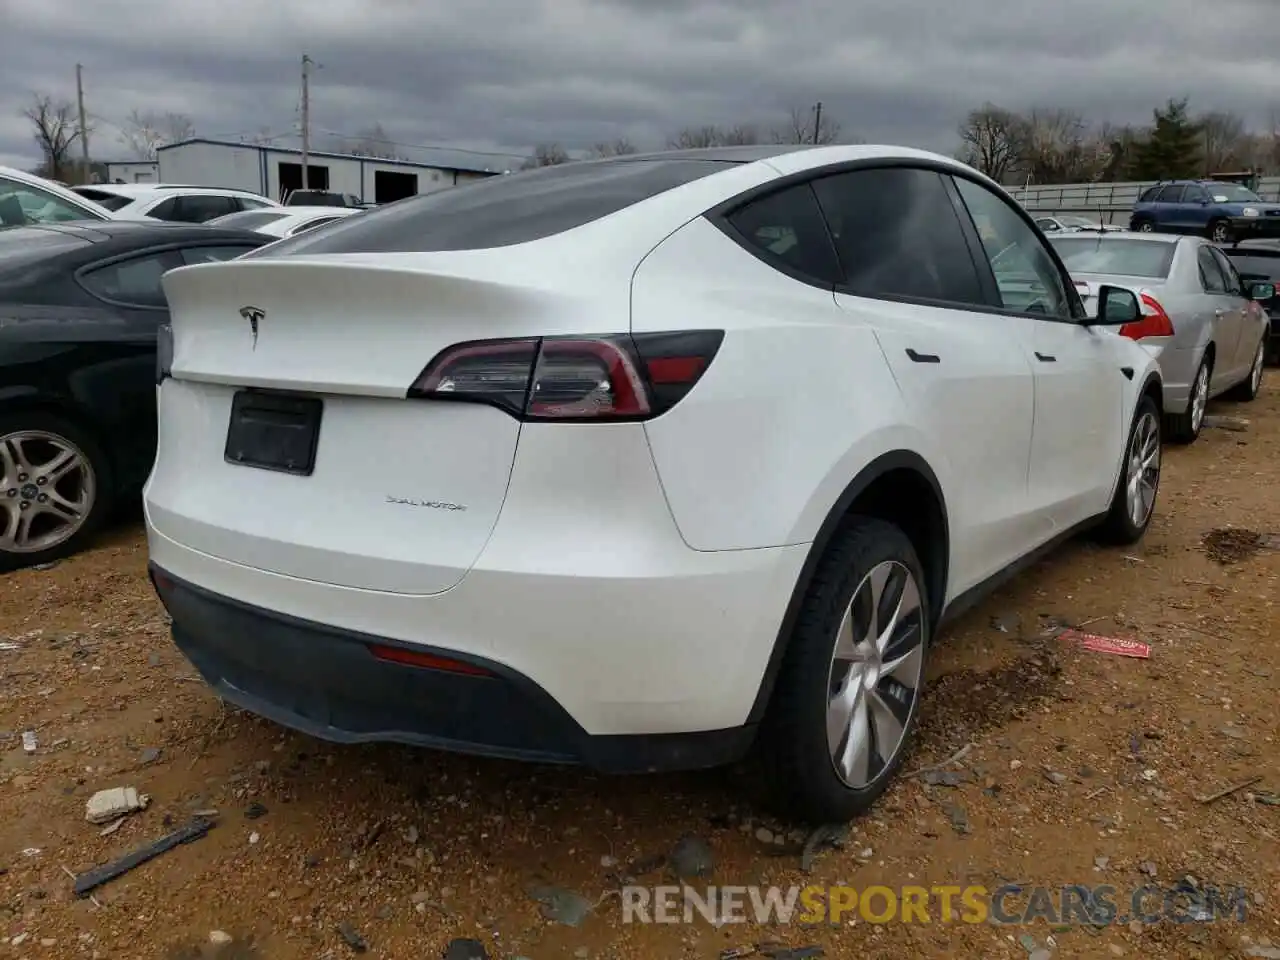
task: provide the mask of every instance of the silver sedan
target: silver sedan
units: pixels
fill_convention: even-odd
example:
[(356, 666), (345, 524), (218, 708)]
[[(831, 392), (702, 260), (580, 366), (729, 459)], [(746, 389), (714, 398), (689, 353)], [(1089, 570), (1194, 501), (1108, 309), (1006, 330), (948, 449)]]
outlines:
[(1098, 286), (1108, 284), (1130, 288), (1139, 296), (1143, 316), (1117, 332), (1141, 342), (1158, 357), (1164, 377), (1164, 408), (1168, 418), (1166, 436), (1175, 442), (1190, 443), (1199, 435), (1208, 401), (1223, 394), (1246, 402), (1256, 397), (1262, 379), (1269, 318), (1257, 301), (1274, 293), (1270, 285), (1244, 287), (1235, 268), (1221, 250), (1200, 237), (1110, 232), (1094, 234), (1076, 233), (1049, 237), (1075, 282), (1076, 288), (1091, 311)]

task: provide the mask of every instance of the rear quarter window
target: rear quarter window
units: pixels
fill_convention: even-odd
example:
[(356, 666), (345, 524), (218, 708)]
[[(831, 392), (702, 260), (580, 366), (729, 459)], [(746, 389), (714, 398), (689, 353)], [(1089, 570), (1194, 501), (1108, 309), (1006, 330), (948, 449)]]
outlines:
[(671, 189), (734, 166), (730, 161), (673, 159), (576, 162), (487, 179), (410, 198), (382, 207), (316, 234), (304, 233), (251, 256), (269, 258), (298, 253), (315, 254), (361, 252), (427, 252), (494, 248), (538, 240), (584, 225)]

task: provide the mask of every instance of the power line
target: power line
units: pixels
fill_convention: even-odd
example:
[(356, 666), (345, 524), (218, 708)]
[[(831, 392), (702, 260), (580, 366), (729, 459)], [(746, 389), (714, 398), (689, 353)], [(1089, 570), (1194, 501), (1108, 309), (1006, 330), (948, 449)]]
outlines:
[(484, 151), (450, 146), (439, 144), (420, 144), (404, 142), (392, 139), (348, 134), (331, 130), (320, 130), (324, 134), (350, 140), (389, 145), (415, 149), (438, 150), (480, 156), (511, 158), (525, 158), (525, 154), (517, 152)]

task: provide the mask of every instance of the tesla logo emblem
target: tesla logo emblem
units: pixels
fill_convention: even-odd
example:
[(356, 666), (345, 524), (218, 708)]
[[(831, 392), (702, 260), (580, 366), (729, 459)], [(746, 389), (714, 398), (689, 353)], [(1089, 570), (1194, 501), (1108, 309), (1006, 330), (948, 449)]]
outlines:
[(251, 306), (246, 306), (241, 308), (239, 312), (242, 318), (248, 320), (251, 328), (253, 339), (253, 348), (256, 349), (256, 345), (258, 338), (260, 323), (265, 315), (264, 311), (258, 308)]

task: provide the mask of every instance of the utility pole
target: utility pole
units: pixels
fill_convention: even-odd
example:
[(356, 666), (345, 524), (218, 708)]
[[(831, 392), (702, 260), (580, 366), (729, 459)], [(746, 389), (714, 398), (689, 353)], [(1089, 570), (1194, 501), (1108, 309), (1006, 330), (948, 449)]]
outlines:
[(79, 124), (79, 130), (81, 142), (82, 161), (81, 182), (87, 184), (89, 180), (89, 152), (88, 135), (82, 78), (82, 64), (76, 63), (76, 78)]
[(812, 139), (812, 143), (816, 146), (819, 142), (819, 135), (821, 127), (822, 104), (820, 100), (815, 107), (815, 114), (814, 127)]
[(311, 58), (305, 53), (302, 57), (301, 127), (301, 158), (302, 170), (301, 183), (303, 191), (308, 189), (309, 183), (308, 171), (310, 138), (309, 133), (310, 108), (309, 101), (309, 70), (312, 63)]

